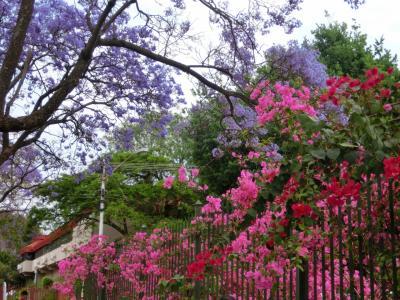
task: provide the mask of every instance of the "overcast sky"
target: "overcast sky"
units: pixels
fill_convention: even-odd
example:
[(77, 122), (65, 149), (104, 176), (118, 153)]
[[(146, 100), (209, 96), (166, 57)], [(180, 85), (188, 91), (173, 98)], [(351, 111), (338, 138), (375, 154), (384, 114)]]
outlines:
[[(325, 23), (329, 23), (334, 21), (345, 22), (349, 24), (353, 23), (353, 18), (360, 26), (360, 31), (367, 34), (369, 43), (372, 43), (383, 35), (385, 39), (385, 47), (390, 49), (395, 54), (400, 55), (400, 17), (399, 19), (400, 4), (400, 0), (369, 0), (357, 10), (352, 10), (349, 5), (342, 0), (304, 0), (301, 11), (296, 14), (303, 24), (301, 28), (297, 29), (292, 35), (284, 35), (281, 30), (274, 30), (270, 36), (270, 40), (276, 43), (281, 43), (293, 39), (303, 40), (304, 36), (309, 36), (311, 31), (316, 27), (316, 24)], [(329, 13), (330, 17), (326, 18), (324, 13), (325, 9)]]

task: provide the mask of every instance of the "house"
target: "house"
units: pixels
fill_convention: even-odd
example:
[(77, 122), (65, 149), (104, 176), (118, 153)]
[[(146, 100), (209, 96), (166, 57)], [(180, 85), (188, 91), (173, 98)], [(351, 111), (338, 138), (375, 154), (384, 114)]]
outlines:
[[(98, 234), (98, 224), (89, 223), (86, 219), (81, 218), (73, 220), (58, 228), (54, 231), (47, 235), (39, 235), (32, 239), (31, 243), (25, 246), (20, 249), (20, 254), (22, 258), (22, 262), (17, 266), (18, 272), (26, 276), (28, 280), (36, 284), (41, 281), (43, 277), (57, 278), (57, 263), (67, 257), (76, 247), (88, 242), (92, 236)], [(113, 240), (123, 237), (120, 233), (108, 225), (104, 225), (104, 234)]]

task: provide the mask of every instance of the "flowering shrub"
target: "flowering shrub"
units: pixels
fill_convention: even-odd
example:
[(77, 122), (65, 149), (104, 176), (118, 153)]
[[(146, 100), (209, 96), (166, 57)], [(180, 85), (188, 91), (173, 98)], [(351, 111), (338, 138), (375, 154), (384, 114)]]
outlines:
[(97, 283), (99, 287), (105, 287), (108, 289), (112, 289), (114, 284), (113, 282), (109, 282), (106, 273), (113, 268), (114, 261), (116, 257), (116, 251), (114, 243), (107, 243), (106, 236), (93, 236), (88, 243), (78, 248), (72, 255), (58, 263), (59, 273), (63, 280), (63, 283), (55, 283), (54, 287), (62, 293), (71, 296), (74, 300), (74, 285), (79, 279), (82, 283), (89, 275), (91, 273), (96, 275)]
[[(327, 89), (320, 92), (304, 87), (297, 89), (279, 83), (271, 86), (267, 80), (257, 85), (249, 96), (256, 104), (258, 127), (267, 129), (269, 133), (263, 148), (249, 149), (247, 155), (230, 152), (242, 169), (235, 188), (231, 188), (219, 197), (208, 195), (201, 210), (202, 214), (194, 219), (192, 229), (199, 232), (211, 224), (223, 227), (222, 238), (197, 255), (188, 265), (185, 274), (189, 282), (201, 280), (216, 271), (215, 267), (230, 259), (237, 270), (244, 264), (251, 264), (255, 267), (244, 274), (245, 278), (259, 290), (270, 290), (282, 285), (282, 275), (300, 266), (315, 252), (317, 262), (311, 266), (310, 272), (317, 275), (308, 280), (312, 285), (315, 281), (319, 287), (323, 281), (321, 257), (328, 254), (324, 245), (331, 244), (335, 252), (340, 249), (342, 257), (332, 257), (333, 268), (331, 273), (324, 273), (326, 288), (338, 291), (339, 280), (346, 291), (353, 285), (356, 293), (360, 294), (360, 284), (356, 280), (360, 275), (358, 269), (350, 269), (349, 255), (354, 248), (341, 249), (341, 241), (355, 239), (355, 227), (358, 236), (366, 235), (383, 249), (389, 248), (390, 234), (388, 214), (382, 214), (383, 209), (389, 206), (389, 185), (395, 180), (394, 190), (398, 193), (400, 180), (400, 129), (394, 123), (398, 117), (399, 109), (392, 99), (399, 94), (399, 86), (390, 81), (391, 69), (383, 73), (374, 68), (366, 72), (366, 80), (354, 79), (346, 76), (327, 80)], [(142, 287), (140, 280), (150, 274), (172, 277), (179, 274), (169, 274), (163, 270), (163, 261), (168, 260), (167, 243), (170, 238), (169, 232), (157, 231), (150, 235), (138, 233), (117, 260), (123, 276), (132, 282), (139, 291)], [(165, 181), (164, 187), (169, 189), (175, 184), (184, 184), (196, 190), (205, 191), (206, 187), (195, 182), (199, 171), (195, 169), (189, 172), (182, 166), (178, 172), (177, 183), (172, 176)], [(183, 251), (189, 251), (195, 246), (187, 231), (181, 235)], [(365, 259), (355, 263), (363, 265), (374, 259), (369, 253), (363, 253)], [(68, 280), (87, 277), (87, 270), (78, 270), (77, 275)], [(315, 295), (310, 289), (309, 299), (322, 299), (320, 288)], [(364, 273), (364, 287), (377, 286), (377, 282), (371, 283)], [(398, 202), (394, 205), (396, 222), (400, 221), (398, 212), (400, 207)], [(373, 225), (377, 233), (372, 237), (368, 231)], [(363, 294), (368, 297), (371, 291), (366, 287)], [(379, 200), (371, 205), (370, 195)], [(382, 258), (386, 256), (385, 250), (380, 250)], [(373, 271), (379, 272), (381, 267), (377, 265)], [(386, 291), (375, 292), (378, 297)], [(364, 189), (362, 185), (369, 185), (370, 189)]]
[[(278, 164), (267, 151), (251, 150), (246, 157), (232, 153), (238, 160), (243, 169), (238, 181), (238, 188), (231, 189), (223, 195), (222, 201), (230, 203), (233, 210), (228, 215), (229, 219), (235, 219), (237, 226), (231, 230), (236, 233), (236, 238), (224, 247), (232, 249), (231, 254), (243, 261), (253, 263), (256, 269), (246, 273), (246, 278), (254, 282), (257, 289), (270, 289), (276, 282), (276, 277), (298, 265), (314, 251), (329, 243), (329, 239), (324, 233), (324, 227), (329, 226), (335, 232), (341, 231), (343, 241), (355, 234), (347, 231), (349, 226), (366, 231), (368, 217), (367, 204), (368, 194), (360, 189), (363, 184), (371, 184), (373, 196), (379, 199), (377, 183), (369, 183), (377, 178), (383, 183), (379, 204), (371, 209), (372, 216), (379, 216), (383, 207), (388, 207), (388, 179), (399, 178), (399, 161), (397, 157), (383, 158), (399, 152), (399, 128), (393, 123), (399, 111), (395, 103), (389, 103), (398, 92), (399, 85), (390, 81), (391, 70), (381, 73), (376, 68), (366, 72), (366, 80), (354, 79), (349, 77), (333, 78), (327, 81), (328, 88), (320, 94), (311, 92), (308, 88), (297, 89), (279, 84), (272, 86), (267, 81), (259, 83), (249, 97), (257, 103), (256, 108), (258, 123), (270, 132), (267, 142), (279, 144), (280, 152), (285, 154)], [(344, 290), (348, 290), (351, 283), (348, 257), (350, 249), (342, 249), (344, 257), (341, 263), (337, 257), (333, 261), (335, 270), (339, 270), (339, 265), (345, 266), (341, 275), (335, 271), (332, 279), (335, 284), (332, 288), (338, 293), (339, 277), (343, 277)], [(355, 210), (359, 204), (362, 208), (361, 223), (353, 219), (350, 224), (343, 210)], [(255, 216), (252, 211), (256, 201), (265, 200), (264, 211)], [(389, 240), (388, 229), (382, 228), (375, 242)], [(322, 266), (316, 264), (317, 283), (321, 284)], [(242, 227), (242, 222), (253, 214), (252, 226)], [(333, 246), (336, 250), (339, 243), (337, 233), (333, 237)], [(321, 290), (317, 295), (310, 294), (311, 299), (321, 299)], [(193, 263), (201, 271), (205, 270), (204, 264)], [(359, 281), (355, 286), (356, 293), (360, 293)], [(359, 275), (358, 270), (352, 270), (356, 279)], [(369, 286), (368, 278), (364, 278), (364, 286)], [(371, 291), (367, 287), (364, 292), (367, 297)], [(206, 218), (198, 218), (205, 223), (210, 221)], [(380, 222), (389, 224), (388, 215), (385, 220)], [(382, 174), (382, 165), (385, 177), (373, 174)], [(325, 281), (330, 276), (326, 274)]]
[(164, 246), (171, 240), (171, 235), (169, 231), (165, 230), (156, 229), (150, 234), (140, 232), (136, 233), (128, 244), (124, 247), (122, 252), (117, 260), (117, 262), (120, 268), (121, 276), (127, 279), (132, 283), (134, 288), (138, 293), (143, 292), (145, 288), (144, 281), (152, 274), (157, 276), (166, 275), (165, 270), (162, 266), (162, 262), (165, 260), (168, 248)]

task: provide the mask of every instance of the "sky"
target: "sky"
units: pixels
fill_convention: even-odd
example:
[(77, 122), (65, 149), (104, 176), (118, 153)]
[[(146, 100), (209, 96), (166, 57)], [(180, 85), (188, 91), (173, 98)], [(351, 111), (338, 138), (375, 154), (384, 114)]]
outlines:
[[(353, 18), (360, 26), (360, 32), (368, 34), (368, 43), (372, 43), (383, 35), (385, 39), (385, 47), (389, 49), (395, 54), (400, 55), (400, 19), (397, 14), (400, 10), (400, 0), (366, 0), (366, 3), (356, 10), (351, 9), (349, 5), (342, 0), (305, 0), (302, 6), (302, 10), (296, 14), (303, 24), (302, 27), (296, 30), (291, 37), (283, 34), (278, 30), (273, 32), (270, 36), (272, 40), (279, 42), (293, 38), (301, 40), (306, 36), (309, 36), (311, 31), (316, 27), (316, 24), (324, 23), (326, 24), (334, 21), (345, 22), (349, 24), (353, 24)], [(329, 17), (325, 18), (325, 10), (329, 13)]]

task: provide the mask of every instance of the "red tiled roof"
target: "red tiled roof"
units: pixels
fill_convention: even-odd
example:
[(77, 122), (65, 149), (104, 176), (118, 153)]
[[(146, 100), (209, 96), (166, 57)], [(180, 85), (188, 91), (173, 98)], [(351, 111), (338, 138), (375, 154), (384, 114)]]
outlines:
[(27, 245), (20, 249), (20, 254), (22, 255), (28, 253), (33, 253), (37, 251), (47, 245), (52, 243), (52, 242), (73, 230), (73, 229), (77, 224), (77, 222), (78, 221), (74, 220), (60, 227), (48, 235), (43, 235), (33, 238), (31, 243)]
[(47, 235), (38, 235), (32, 238), (32, 242), (43, 239), (47, 237)]

